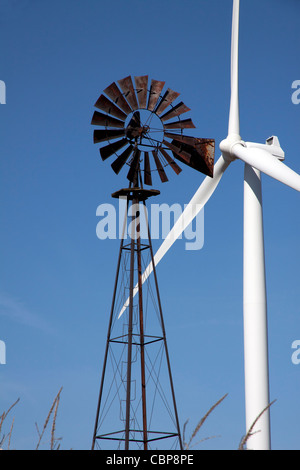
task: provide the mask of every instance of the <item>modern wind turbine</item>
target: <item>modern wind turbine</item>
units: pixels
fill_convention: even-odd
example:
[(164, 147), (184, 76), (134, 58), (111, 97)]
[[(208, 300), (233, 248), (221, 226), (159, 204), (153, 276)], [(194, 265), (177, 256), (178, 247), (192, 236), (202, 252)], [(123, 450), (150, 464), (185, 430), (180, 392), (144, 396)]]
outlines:
[[(269, 384), (268, 369), (268, 344), (264, 246), (261, 181), (260, 171), (300, 192), (300, 176), (283, 163), (284, 153), (276, 136), (269, 137), (264, 144), (243, 141), (240, 135), (238, 73), (239, 11), (239, 0), (233, 0), (231, 50), (231, 92), (228, 131), (228, 135), (220, 144), (221, 156), (215, 165), (213, 177), (206, 177), (191, 200), (154, 256), (155, 267), (169, 249), (211, 197), (218, 185), (225, 171), (232, 161), (239, 160), (245, 163), (244, 176), (244, 236), (243, 295), (244, 341), (245, 395), (246, 421), (246, 428), (247, 432), (262, 411), (266, 409), (254, 426), (251, 437), (247, 442), (247, 449), (264, 450), (270, 450)], [(143, 273), (143, 283), (153, 271), (153, 266), (151, 262)], [(128, 306), (128, 300), (120, 311), (120, 316)], [(138, 285), (134, 293), (138, 293)]]

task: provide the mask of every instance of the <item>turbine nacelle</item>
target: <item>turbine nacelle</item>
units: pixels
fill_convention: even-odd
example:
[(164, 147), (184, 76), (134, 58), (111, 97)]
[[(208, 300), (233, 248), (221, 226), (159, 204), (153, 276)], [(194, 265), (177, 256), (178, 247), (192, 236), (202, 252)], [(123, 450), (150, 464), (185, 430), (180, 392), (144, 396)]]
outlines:
[(265, 144), (246, 142), (246, 146), (249, 147), (259, 148), (265, 150), (270, 153), (274, 156), (280, 161), (284, 161), (285, 157), (285, 154), (283, 150), (280, 145), (279, 140), (277, 136), (272, 136), (267, 139)]
[(219, 147), (225, 159), (230, 162), (235, 160), (239, 158), (234, 151), (234, 146), (238, 144), (244, 147), (251, 148), (259, 149), (267, 152), (275, 157), (280, 161), (284, 161), (285, 157), (285, 153), (281, 147), (277, 136), (272, 136), (267, 139), (265, 144), (258, 143), (252, 142), (244, 142), (239, 135), (235, 134), (230, 134), (227, 138), (221, 141)]

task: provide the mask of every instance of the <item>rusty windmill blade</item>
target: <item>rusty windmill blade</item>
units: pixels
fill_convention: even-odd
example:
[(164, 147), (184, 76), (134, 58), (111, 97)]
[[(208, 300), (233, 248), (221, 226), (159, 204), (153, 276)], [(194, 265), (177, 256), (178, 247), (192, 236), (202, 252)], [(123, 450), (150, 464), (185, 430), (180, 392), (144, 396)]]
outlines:
[(125, 136), (125, 129), (120, 130), (118, 129), (96, 129), (93, 134), (94, 142), (94, 143), (98, 143), (101, 142), (115, 139), (119, 137)]
[(132, 160), (130, 164), (130, 168), (127, 175), (127, 179), (134, 184), (137, 182), (137, 173), (139, 168), (139, 164), (141, 151), (137, 148), (134, 149), (134, 154)]
[(127, 144), (128, 144), (128, 142), (126, 138), (125, 138), (110, 144), (101, 148), (100, 149), (100, 153), (102, 160), (105, 160), (116, 152)]
[(160, 94), (165, 84), (165, 82), (163, 81), (159, 81), (152, 79), (151, 84), (147, 108), (149, 111), (153, 111), (160, 96)]
[(161, 147), (159, 150), (168, 163), (177, 175), (182, 171), (182, 170), (166, 151)]
[(161, 119), (163, 122), (168, 120), (174, 117), (177, 117), (182, 114), (188, 111), (190, 111), (190, 108), (186, 106), (183, 102), (180, 102), (170, 110), (162, 116), (161, 115)]
[(113, 102), (114, 103), (123, 110), (126, 115), (133, 111), (132, 110), (121, 92), (115, 82), (112, 83), (112, 84), (107, 87), (104, 91), (104, 92)]
[(138, 105), (132, 81), (131, 76), (129, 76), (117, 81), (120, 87), (124, 94), (124, 96), (127, 101), (132, 109), (132, 110), (136, 110), (138, 109)]
[(177, 147), (174, 142), (170, 143), (164, 140), (163, 143), (165, 145), (173, 152), (173, 155), (176, 154), (176, 158), (180, 157), (182, 162), (190, 166), (191, 156), (191, 152), (187, 150), (191, 150), (189, 149), (183, 149), (181, 148), (181, 144)]
[(127, 115), (113, 103), (107, 98), (102, 94), (98, 99), (95, 104), (95, 108), (96, 107), (101, 110), (118, 118), (124, 121), (126, 120)]
[(125, 124), (126, 123), (110, 116), (101, 113), (97, 111), (95, 111), (92, 118), (91, 124), (93, 125), (97, 125), (105, 127), (122, 128), (124, 128)]
[(180, 129), (191, 128), (195, 128), (195, 126), (190, 118), (185, 120), (180, 120), (170, 123), (164, 124), (164, 128), (167, 129)]
[(168, 89), (164, 95), (161, 99), (161, 100), (158, 104), (155, 110), (156, 115), (160, 115), (168, 106), (172, 104), (175, 99), (181, 94), (170, 89)]
[(192, 137), (190, 136), (186, 136), (182, 134), (177, 134), (169, 132), (166, 132), (164, 136), (177, 141), (185, 143), (189, 145), (201, 148), (201, 146), (207, 146), (207, 151), (213, 159), (214, 157), (215, 143), (215, 139)]
[(135, 111), (131, 118), (131, 119), (128, 125), (128, 128), (132, 127), (134, 128), (141, 127), (141, 118), (140, 113), (139, 111)]
[(162, 183), (163, 182), (167, 182), (168, 180), (167, 176), (160, 161), (158, 156), (158, 152), (156, 150), (152, 150), (152, 152), (155, 162), (157, 169)]
[(117, 158), (111, 165), (112, 168), (116, 174), (119, 174), (120, 171), (124, 165), (127, 161), (133, 151), (134, 148), (131, 144), (122, 154), (117, 157)]
[(164, 136), (172, 139), (180, 143), (184, 143), (196, 148), (199, 152), (203, 151), (208, 154), (210, 158), (214, 159), (215, 145), (215, 140), (210, 138), (200, 138), (196, 137), (186, 136), (182, 134), (178, 134), (166, 132)]
[[(194, 138), (194, 145), (192, 145), (174, 140), (170, 143), (164, 140), (164, 144), (168, 146), (173, 153), (174, 157), (186, 164), (192, 168), (213, 178), (214, 160), (214, 145), (212, 139), (208, 139), (207, 138), (208, 142), (202, 142), (206, 139), (200, 139), (203, 141), (199, 143), (198, 139)], [(190, 158), (185, 158), (188, 156)]]
[(171, 132), (166, 132), (164, 136), (176, 141), (180, 143), (184, 143), (191, 146), (195, 148), (200, 155), (207, 161), (208, 166), (212, 168), (214, 163), (215, 151), (215, 139), (207, 139), (196, 137), (187, 136), (182, 134), (175, 134)]
[(195, 137), (183, 135), (184, 134), (178, 134), (170, 132), (165, 132), (164, 136), (173, 140), (175, 140), (181, 143), (185, 143), (192, 146), (195, 145)]
[(147, 185), (151, 186), (152, 184), (152, 179), (150, 165), (149, 154), (148, 152), (144, 152), (144, 183)]
[(148, 89), (147, 91), (148, 83), (148, 75), (144, 76), (140, 76), (134, 77), (136, 88), (136, 92), (139, 104), (139, 108), (144, 109), (146, 109), (147, 103), (147, 97)]
[(136, 138), (140, 135), (141, 123), (141, 118), (140, 113), (139, 111), (135, 111), (131, 118), (131, 119), (126, 129), (126, 135), (128, 138), (128, 139), (132, 140)]

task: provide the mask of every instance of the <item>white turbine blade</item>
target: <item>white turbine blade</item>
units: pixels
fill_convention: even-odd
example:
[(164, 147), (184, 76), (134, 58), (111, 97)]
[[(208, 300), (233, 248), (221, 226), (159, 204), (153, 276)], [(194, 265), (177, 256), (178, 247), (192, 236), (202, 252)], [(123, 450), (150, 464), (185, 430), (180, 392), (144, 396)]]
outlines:
[[(213, 178), (207, 176), (204, 180), (187, 206), (180, 216), (156, 253), (154, 257), (154, 265), (156, 266), (163, 257), (188, 226), (189, 225), (211, 197), (220, 181), (223, 174), (231, 161), (225, 160), (222, 155), (215, 165)], [(144, 283), (153, 270), (153, 265), (151, 261), (142, 275), (142, 283)], [(124, 304), (119, 314), (118, 319), (121, 316), (129, 305), (129, 297)], [(133, 291), (133, 297), (138, 293), (138, 285), (136, 285)]]
[(247, 148), (241, 144), (237, 144), (232, 147), (232, 155), (260, 171), (290, 187), (300, 192), (300, 175), (291, 169), (267, 151), (259, 148)]
[(238, 70), (238, 53), (239, 31), (239, 0), (233, 0), (232, 21), (232, 25), (231, 48), (231, 87), (230, 110), (229, 115), (228, 134), (230, 135), (235, 134), (239, 139), (240, 132), (239, 111)]

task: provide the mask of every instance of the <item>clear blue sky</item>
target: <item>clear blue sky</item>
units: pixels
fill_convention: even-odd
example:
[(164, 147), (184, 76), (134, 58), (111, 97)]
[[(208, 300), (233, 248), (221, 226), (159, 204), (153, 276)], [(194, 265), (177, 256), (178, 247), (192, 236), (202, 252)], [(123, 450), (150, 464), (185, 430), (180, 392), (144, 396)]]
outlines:
[[(218, 158), (218, 144), (227, 134), (229, 91), (231, 0), (151, 0), (108, 1), (100, 0), (0, 0), (0, 78), (7, 86), (6, 105), (0, 106), (0, 221), (0, 339), (6, 343), (7, 363), (0, 366), (0, 412), (6, 409), (20, 396), (20, 402), (11, 414), (15, 417), (12, 446), (18, 449), (34, 448), (38, 438), (34, 422), (42, 426), (56, 393), (63, 387), (57, 422), (57, 437), (63, 437), (62, 449), (90, 449), (99, 388), (99, 384), (119, 242), (110, 240), (100, 241), (96, 236), (96, 209), (99, 204), (111, 201), (110, 194), (124, 185), (124, 180), (114, 175), (109, 165), (102, 162), (92, 140), (91, 118), (95, 100), (111, 82), (127, 76), (148, 74), (181, 93), (181, 98), (190, 108), (198, 136), (215, 138)], [(242, 303), (242, 242), (243, 164), (237, 161), (231, 165), (214, 195), (205, 208), (205, 241), (202, 251), (185, 251), (183, 241), (177, 243), (159, 265), (158, 272), (178, 407), (181, 425), (188, 419), (190, 431), (213, 403), (227, 392), (228, 397), (207, 421), (199, 437), (221, 436), (199, 444), (202, 449), (236, 449), (245, 430), (244, 401)], [(292, 81), (300, 79), (299, 58), (300, 32), (299, 28), (300, 4), (299, 0), (241, 0), (240, 47), (240, 102), (241, 134), (243, 139), (262, 142), (272, 134), (277, 135), (286, 154), (286, 163), (300, 174), (300, 106), (291, 103)], [(267, 271), (271, 400), (276, 399), (271, 415), (273, 449), (300, 449), (299, 406), (300, 366), (292, 363), (292, 341), (300, 339), (299, 242), (299, 194), (268, 177), (263, 177), (264, 218)], [(186, 204), (205, 177), (187, 168), (162, 187), (158, 202)]]

